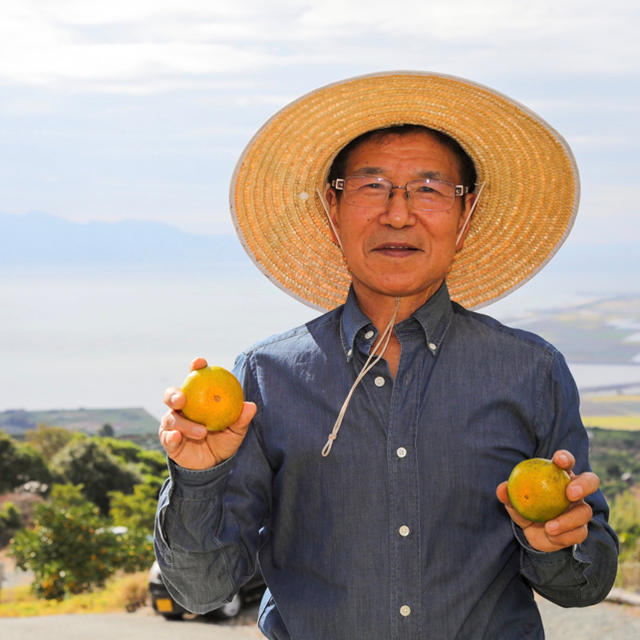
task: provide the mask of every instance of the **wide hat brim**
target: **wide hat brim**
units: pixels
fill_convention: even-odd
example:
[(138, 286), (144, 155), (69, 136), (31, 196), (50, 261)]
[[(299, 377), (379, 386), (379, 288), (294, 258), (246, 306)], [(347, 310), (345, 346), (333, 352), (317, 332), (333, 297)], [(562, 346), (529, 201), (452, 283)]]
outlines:
[(473, 159), (483, 190), (462, 250), (458, 252), (446, 280), (452, 298), (467, 307), (477, 308), (503, 297), (531, 278), (549, 261), (567, 237), (575, 219), (579, 197), (579, 177), (569, 145), (550, 125), (525, 107), (495, 91), (461, 78), (422, 72), (389, 72), (353, 78), (320, 88), (287, 105), (267, 121), (248, 144), (236, 166), (230, 189), (231, 212), (238, 235), (247, 253), (265, 275), (286, 292), (316, 309), (330, 309), (344, 302), (351, 281), (342, 252), (334, 242), (317, 190), (325, 191), (327, 173), (336, 154), (350, 141), (366, 131), (399, 124), (420, 124), (442, 131), (456, 139)]

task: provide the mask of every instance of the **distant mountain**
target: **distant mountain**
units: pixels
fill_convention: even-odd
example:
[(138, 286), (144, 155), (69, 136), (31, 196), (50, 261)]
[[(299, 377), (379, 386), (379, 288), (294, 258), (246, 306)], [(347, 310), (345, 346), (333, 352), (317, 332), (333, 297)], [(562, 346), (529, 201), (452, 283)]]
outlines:
[(169, 225), (150, 221), (93, 222), (83, 223), (72, 222), (46, 213), (35, 212), (22, 215), (0, 214), (0, 266), (70, 265), (111, 263), (126, 264), (144, 264), (163, 263), (189, 260), (202, 263), (214, 260), (227, 263), (247, 263), (247, 257), (235, 235), (211, 236), (189, 234)]
[(640, 296), (631, 294), (592, 301), (575, 306), (534, 312), (512, 319), (505, 318), (506, 323), (537, 333), (559, 348), (568, 361), (573, 363), (628, 364), (640, 365)]
[(83, 409), (38, 411), (8, 410), (0, 412), (0, 430), (15, 436), (22, 436), (26, 430), (36, 429), (37, 425), (57, 426), (66, 428), (73, 431), (81, 431), (88, 434), (95, 434), (103, 425), (108, 423), (112, 426), (117, 437), (140, 436), (151, 434), (157, 435), (158, 421), (145, 410), (141, 408), (122, 408), (120, 409)]

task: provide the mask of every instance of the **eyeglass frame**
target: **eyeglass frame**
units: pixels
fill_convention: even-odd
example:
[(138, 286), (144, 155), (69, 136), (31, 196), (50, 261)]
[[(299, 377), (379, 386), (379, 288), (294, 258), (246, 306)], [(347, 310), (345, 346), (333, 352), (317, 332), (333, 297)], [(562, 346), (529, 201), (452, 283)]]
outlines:
[[(404, 189), (408, 197), (410, 193), (407, 188), (408, 184), (412, 182), (423, 182), (435, 181), (453, 186), (454, 190), (453, 198), (466, 195), (470, 192), (468, 186), (452, 183), (447, 181), (434, 178), (419, 178), (408, 181), (405, 185), (394, 185), (392, 181), (382, 176), (353, 175), (342, 178), (338, 178), (331, 181), (330, 186), (336, 190), (344, 192), (345, 182), (351, 178), (371, 178), (375, 180), (388, 182), (391, 186), (388, 196), (390, 196), (393, 189)], [(423, 210), (427, 211), (431, 210)]]

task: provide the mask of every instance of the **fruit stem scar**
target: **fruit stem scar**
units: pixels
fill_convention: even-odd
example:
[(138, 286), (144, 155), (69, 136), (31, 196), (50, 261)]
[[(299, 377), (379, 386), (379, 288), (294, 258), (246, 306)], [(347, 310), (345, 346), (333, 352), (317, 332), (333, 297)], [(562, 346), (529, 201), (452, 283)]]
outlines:
[(214, 399), (216, 402), (220, 402), (222, 399), (220, 395), (214, 395)]

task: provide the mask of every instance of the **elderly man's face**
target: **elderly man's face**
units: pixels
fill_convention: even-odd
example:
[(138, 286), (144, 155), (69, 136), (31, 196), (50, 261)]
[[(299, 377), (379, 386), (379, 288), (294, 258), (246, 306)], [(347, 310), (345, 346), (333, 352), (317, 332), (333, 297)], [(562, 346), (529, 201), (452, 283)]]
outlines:
[[(377, 296), (412, 296), (421, 304), (438, 289), (451, 265), (457, 249), (461, 249), (463, 239), (456, 245), (456, 238), (470, 209), (474, 196), (456, 197), (449, 211), (425, 212), (413, 210), (404, 190), (396, 189), (385, 206), (374, 208), (360, 207), (348, 203), (343, 195), (339, 200), (332, 189), (328, 194), (331, 215), (338, 231), (358, 300), (375, 302)], [(413, 133), (404, 135), (393, 135), (366, 141), (354, 149), (348, 159), (344, 177), (363, 174), (385, 177), (395, 185), (404, 185), (411, 180), (431, 176), (456, 184), (460, 184), (460, 174), (457, 159), (453, 152), (426, 133)]]

